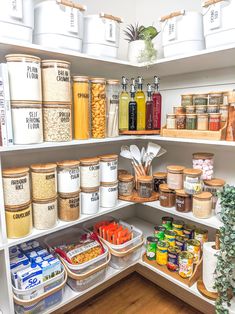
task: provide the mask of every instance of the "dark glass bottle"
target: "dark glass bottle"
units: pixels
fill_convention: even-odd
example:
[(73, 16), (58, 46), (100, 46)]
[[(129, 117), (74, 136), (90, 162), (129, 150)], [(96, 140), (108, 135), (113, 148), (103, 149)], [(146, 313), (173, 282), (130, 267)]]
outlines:
[(153, 107), (152, 92), (152, 88), (151, 84), (148, 84), (147, 87), (147, 93), (146, 110), (146, 130), (152, 130), (153, 128)]
[(137, 102), (135, 100), (135, 87), (132, 83), (131, 85), (131, 89), (130, 93), (131, 95), (131, 99), (129, 103), (129, 130), (133, 131), (136, 130), (137, 130)]
[(154, 91), (152, 95), (153, 105), (153, 129), (156, 130), (160, 130), (161, 128), (161, 115), (162, 101), (162, 97), (159, 91), (159, 83), (160, 79), (156, 76), (154, 78)]

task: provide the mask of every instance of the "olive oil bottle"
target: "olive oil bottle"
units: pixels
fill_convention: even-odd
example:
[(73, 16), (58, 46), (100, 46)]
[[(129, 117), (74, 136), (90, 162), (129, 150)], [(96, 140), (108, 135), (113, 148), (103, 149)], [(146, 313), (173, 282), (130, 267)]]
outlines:
[(155, 76), (154, 77), (154, 91), (152, 96), (153, 102), (153, 129), (156, 130), (160, 130), (161, 128), (161, 119), (162, 101), (162, 97), (159, 91), (159, 84), (160, 80), (159, 77)]
[(152, 88), (151, 84), (147, 84), (147, 93), (146, 110), (146, 130), (152, 130), (153, 128), (153, 107), (152, 92)]
[(143, 91), (143, 78), (139, 76), (137, 79), (137, 89), (135, 97), (135, 99), (137, 103), (137, 130), (145, 130), (146, 126), (146, 107), (145, 94)]
[(129, 103), (129, 130), (133, 131), (137, 130), (137, 104), (135, 100), (135, 87), (132, 83), (131, 85), (131, 92), (130, 90), (131, 99)]
[(122, 92), (120, 93), (119, 104), (119, 130), (121, 131), (128, 130), (129, 124), (129, 114), (128, 116), (130, 98), (129, 94), (127, 91), (127, 78), (123, 76), (122, 79)]

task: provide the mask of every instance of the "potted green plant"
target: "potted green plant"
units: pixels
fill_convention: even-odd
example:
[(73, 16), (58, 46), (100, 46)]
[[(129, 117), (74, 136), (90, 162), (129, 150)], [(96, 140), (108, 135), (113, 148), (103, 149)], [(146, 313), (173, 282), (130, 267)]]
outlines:
[(152, 41), (159, 33), (155, 27), (153, 26), (144, 27), (143, 25), (139, 26), (138, 23), (134, 25), (131, 24), (127, 26), (126, 30), (123, 31), (126, 36), (125, 40), (126, 39), (129, 43), (128, 56), (128, 60), (131, 62), (139, 63), (141, 62), (145, 62), (150, 63), (157, 59), (157, 51), (154, 47), (154, 45)]

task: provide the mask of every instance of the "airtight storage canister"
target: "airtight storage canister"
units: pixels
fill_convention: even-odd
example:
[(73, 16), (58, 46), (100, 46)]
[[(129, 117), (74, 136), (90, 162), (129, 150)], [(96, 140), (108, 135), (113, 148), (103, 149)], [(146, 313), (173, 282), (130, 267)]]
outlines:
[(92, 111), (91, 120), (91, 129), (92, 137), (95, 138), (105, 138), (106, 134), (106, 98), (105, 83), (106, 85), (105, 79), (101, 78), (94, 78), (92, 79), (91, 80), (91, 113)]
[(81, 188), (83, 189), (95, 188), (99, 187), (100, 183), (99, 172), (100, 174), (100, 166), (99, 161), (101, 160), (97, 157), (93, 157), (95, 158), (85, 158), (80, 160), (80, 170)]
[(118, 159), (118, 155), (114, 154), (108, 154), (110, 155), (105, 155), (99, 156), (100, 160), (100, 182), (116, 182), (117, 180)]
[(100, 198), (99, 187), (97, 188), (82, 188), (81, 193), (81, 213), (91, 215), (97, 213), (99, 210), (99, 200)]
[(57, 163), (57, 167), (58, 167), (57, 171), (58, 183), (58, 192), (61, 193), (74, 193), (79, 191), (80, 189), (80, 171), (79, 166), (80, 162), (76, 160), (69, 160), (65, 161), (62, 161)]
[(59, 219), (65, 221), (73, 221), (78, 219), (80, 214), (79, 198), (80, 198), (79, 192), (75, 192), (77, 193), (59, 193), (58, 202), (59, 211), (58, 216), (59, 214)]
[(100, 188), (100, 206), (106, 208), (111, 208), (116, 206), (118, 198), (118, 181), (111, 183), (102, 182)]
[(33, 223), (35, 228), (40, 230), (49, 229), (53, 228), (56, 225), (57, 221), (57, 197), (54, 197), (54, 198), (46, 200), (33, 200)]

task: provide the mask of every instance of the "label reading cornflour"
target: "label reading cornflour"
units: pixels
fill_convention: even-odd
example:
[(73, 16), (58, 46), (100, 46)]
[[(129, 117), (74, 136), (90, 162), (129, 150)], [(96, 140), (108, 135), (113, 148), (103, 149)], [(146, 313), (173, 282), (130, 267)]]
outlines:
[(96, 187), (100, 185), (99, 174), (100, 166), (98, 165), (94, 165), (90, 166), (82, 166), (80, 167), (81, 175), (81, 187), (87, 188), (92, 187)]
[(101, 161), (100, 164), (100, 181), (103, 182), (113, 182), (117, 181), (117, 175), (118, 161), (116, 160), (112, 161), (106, 162)]
[(23, 0), (10, 0), (8, 1), (9, 5), (9, 10), (10, 16), (14, 18), (21, 19), (23, 18)]

